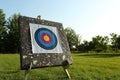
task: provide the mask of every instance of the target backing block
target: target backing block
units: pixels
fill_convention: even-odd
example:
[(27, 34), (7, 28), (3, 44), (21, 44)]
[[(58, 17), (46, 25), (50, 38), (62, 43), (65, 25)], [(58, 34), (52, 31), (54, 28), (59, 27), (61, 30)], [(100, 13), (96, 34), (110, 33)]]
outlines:
[(70, 65), (73, 62), (71, 54), (67, 40), (62, 24), (58, 22), (55, 22), (46, 20), (42, 20), (35, 18), (28, 17), (24, 16), (20, 16), (22, 17), (19, 17), (19, 25), (20, 43), (20, 62), (21, 68), (22, 70), (27, 69), (28, 69), (31, 63), (32, 63), (32, 69), (35, 68), (39, 68), (53, 66), (61, 66), (65, 65), (65, 62), (68, 61)]

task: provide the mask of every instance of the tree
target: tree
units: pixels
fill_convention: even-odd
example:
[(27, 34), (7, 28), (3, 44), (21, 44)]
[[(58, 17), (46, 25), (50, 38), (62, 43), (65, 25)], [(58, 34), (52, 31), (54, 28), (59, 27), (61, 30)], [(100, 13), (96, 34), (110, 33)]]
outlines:
[(4, 26), (5, 22), (5, 14), (1, 8), (0, 11), (0, 52), (4, 52), (5, 51), (4, 42), (5, 41), (4, 38), (5, 40), (6, 31)]
[(104, 36), (104, 37), (98, 35), (98, 36), (92, 38), (93, 44), (95, 49), (94, 50), (98, 52), (103, 51), (105, 51), (106, 53), (107, 47), (109, 40), (108, 36)]
[(117, 44), (118, 49), (120, 49), (120, 34), (117, 38), (116, 42)]
[(118, 49), (118, 45), (117, 41), (118, 35), (115, 33), (110, 33), (111, 39), (111, 47), (116, 53)]
[(5, 22), (5, 14), (1, 8), (0, 11), (0, 31), (3, 26)]
[(103, 49), (106, 53), (106, 49), (107, 50), (109, 46), (108, 47), (109, 43), (109, 37), (108, 36), (104, 36), (102, 41), (103, 47)]
[(71, 51), (72, 50), (77, 49), (77, 48), (80, 43), (80, 36), (77, 34), (76, 33), (72, 28), (68, 27), (66, 28), (64, 29), (66, 30), (64, 30), (66, 34), (69, 45)]
[(6, 46), (7, 51), (10, 52), (18, 52), (19, 48), (18, 50), (19, 43), (19, 39), (18, 28), (18, 19), (20, 15), (21, 14), (14, 14), (14, 15), (8, 18), (7, 24), (6, 28), (7, 26), (7, 33), (8, 31), (7, 40), (6, 44), (7, 43), (6, 45), (10, 47), (8, 49)]
[(89, 50), (89, 42), (85, 40), (84, 39), (83, 43), (82, 43), (78, 46), (78, 50), (81, 52), (88, 52)]

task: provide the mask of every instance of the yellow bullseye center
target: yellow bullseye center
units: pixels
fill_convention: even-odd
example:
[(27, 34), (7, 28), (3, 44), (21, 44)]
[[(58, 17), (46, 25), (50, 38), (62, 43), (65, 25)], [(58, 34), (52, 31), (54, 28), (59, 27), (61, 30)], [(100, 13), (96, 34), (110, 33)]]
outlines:
[(45, 34), (44, 39), (45, 41), (49, 41), (50, 40), (48, 36), (46, 35)]

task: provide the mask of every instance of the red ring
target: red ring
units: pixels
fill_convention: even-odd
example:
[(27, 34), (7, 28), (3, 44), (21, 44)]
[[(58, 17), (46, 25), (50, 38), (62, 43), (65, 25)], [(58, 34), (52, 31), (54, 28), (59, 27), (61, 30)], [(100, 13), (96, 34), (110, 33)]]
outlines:
[[(52, 39), (50, 35), (46, 33), (43, 33), (41, 36), (42, 41), (46, 43), (47, 44), (51, 43)], [(44, 40), (44, 36), (48, 36), (49, 37), (49, 41)]]

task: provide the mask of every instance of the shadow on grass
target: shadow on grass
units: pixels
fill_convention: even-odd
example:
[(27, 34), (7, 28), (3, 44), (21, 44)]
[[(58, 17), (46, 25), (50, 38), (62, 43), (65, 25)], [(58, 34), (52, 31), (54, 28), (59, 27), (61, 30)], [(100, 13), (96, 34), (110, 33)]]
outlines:
[(82, 56), (95, 58), (105, 58), (116, 57), (120, 57), (120, 54), (111, 54), (113, 53), (107, 54), (92, 54), (88, 53), (87, 55), (86, 53), (84, 54), (85, 53), (81, 54), (78, 56)]

